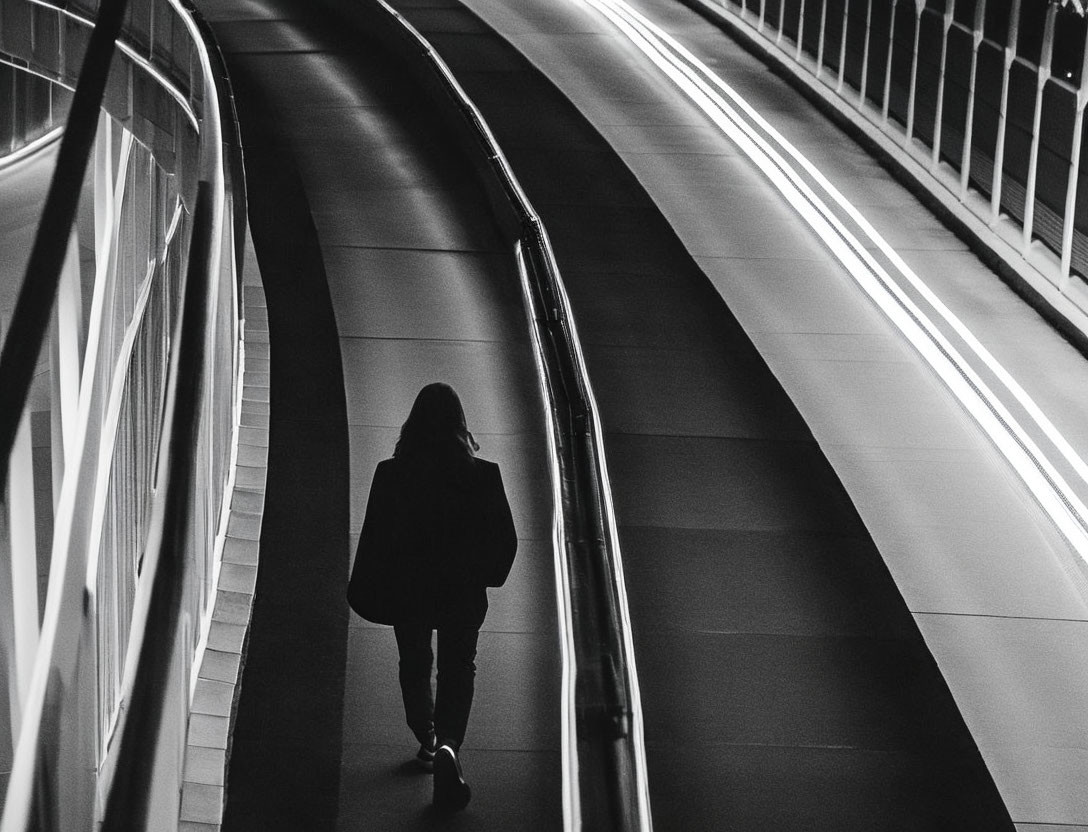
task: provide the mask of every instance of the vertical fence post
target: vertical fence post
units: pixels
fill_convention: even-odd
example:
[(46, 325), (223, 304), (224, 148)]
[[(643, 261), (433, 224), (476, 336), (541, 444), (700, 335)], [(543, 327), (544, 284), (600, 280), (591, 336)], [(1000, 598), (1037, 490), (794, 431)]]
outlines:
[(972, 52), (963, 148), (961, 163), (960, 200), (966, 199), (969, 186), (972, 157), (974, 111), (975, 104), (979, 48), (983, 39), (983, 30), (986, 5), (986, 0), (979, 0), (975, 10), (975, 17), (973, 23)]
[(1057, 9), (1056, 2), (1049, 2), (1044, 32), (1043, 46), (1037, 71), (1036, 96), (1032, 126), (1032, 132), (1028, 174), (1026, 185), (1022, 245), (1026, 257), (1033, 237), (1035, 197), (1037, 182), (1039, 149), (1041, 140), (1041, 119), (1045, 86), (1050, 79), (1054, 40), (1054, 26)]
[(784, 28), (785, 6), (786, 0), (779, 0), (779, 6), (778, 27), (775, 41), (776, 45), (780, 45), (783, 37)]
[(939, 168), (943, 126), (944, 91), (946, 83), (948, 46), (952, 24), (954, 19), (955, 4), (956, 0), (948, 0), (943, 16), (942, 40), (935, 114), (933, 142), (931, 158), (931, 166), (934, 172)]
[(1086, 33), (1086, 40), (1082, 47), (1082, 63), (1079, 87), (1076, 100), (1076, 110), (1073, 135), (1070, 152), (1070, 167), (1067, 187), (1063, 220), (1060, 279), (1059, 287), (1064, 291), (1070, 282), (1072, 245), (1075, 227), (1077, 197), (1085, 108), (1088, 101), (1088, 33)]
[(824, 57), (826, 37), (827, 0), (821, 0), (818, 48), (816, 67), (816, 77), (820, 78), (824, 70)]
[(866, 19), (863, 52), (861, 76), (859, 88), (858, 109), (863, 109), (866, 100), (868, 68), (871, 40), (872, 0), (867, 0), (866, 13)]
[(908, 110), (905, 134), (905, 147), (909, 147), (913, 137), (917, 90), (917, 74), (919, 55), (920, 35), (922, 14), (925, 6), (925, 0), (915, 0), (915, 27), (912, 51), (911, 67), (908, 97)]
[(995, 224), (1000, 214), (1001, 198), (1002, 194), (1005, 139), (1007, 120), (1008, 99), (1011, 70), (1016, 54), (1019, 26), (1021, 0), (1012, 0), (1007, 41), (1004, 54), (1001, 95), (999, 105), (999, 112), (991, 191), (991, 210), (990, 225)]
[(836, 87), (836, 93), (841, 95), (844, 86), (845, 80), (846, 47), (849, 31), (848, 26), (849, 18), (850, 0), (844, 0), (839, 54), (839, 66)]
[(757, 31), (761, 34), (763, 33), (765, 25), (766, 11), (766, 7), (769, 0), (761, 0), (758, 21)]
[(795, 61), (800, 63), (802, 56), (802, 45), (804, 33), (805, 12), (806, 0), (800, 0), (798, 15), (798, 23), (796, 39)]
[(898, 0), (892, 0), (890, 10), (890, 22), (887, 51), (887, 56), (883, 89), (882, 116), (882, 122), (886, 127), (889, 117), (890, 93), (896, 22)]

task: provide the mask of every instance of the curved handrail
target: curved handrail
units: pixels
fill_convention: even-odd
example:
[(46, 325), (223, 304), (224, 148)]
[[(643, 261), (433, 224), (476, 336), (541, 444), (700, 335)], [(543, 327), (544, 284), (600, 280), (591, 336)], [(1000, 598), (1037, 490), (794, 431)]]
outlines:
[[(0, 353), (0, 388), (6, 392), (0, 407), (0, 483), (6, 483), (10, 456), (57, 291), (80, 196), (80, 189), (89, 161), (116, 39), (122, 27), (127, 0), (103, 0), (88, 46), (72, 102), (69, 118), (58, 152), (57, 161), (10, 326)], [(1, 822), (4, 830), (24, 830), (33, 823), (44, 829), (54, 828), (56, 812), (42, 755), (41, 723), (50, 694), (47, 663), (36, 661)], [(39, 656), (50, 652), (56, 632), (47, 619), (39, 647)]]
[[(207, 368), (207, 331), (213, 326), (215, 276), (219, 275), (222, 253), (220, 232), (226, 211), (227, 185), (223, 156), (223, 121), (219, 112), (226, 102), (215, 79), (226, 77), (220, 54), (207, 48), (208, 32), (191, 3), (186, 3), (182, 16), (198, 49), (204, 83), (205, 131), (201, 136), (202, 174), (195, 205), (182, 312), (176, 324), (176, 348), (172, 354), (163, 432), (156, 501), (151, 521), (141, 584), (149, 588), (139, 596), (134, 614), (129, 649), (135, 660), (126, 663), (123, 699), (129, 704), (123, 723), (117, 763), (109, 788), (101, 832), (123, 832), (146, 823), (153, 770), (147, 749), (157, 747), (164, 702), (163, 694), (173, 658), (172, 651), (162, 647), (174, 643), (181, 610), (186, 551), (190, 543), (189, 511), (195, 465), (193, 450), (197, 445)], [(240, 143), (232, 131), (234, 158), (233, 174), (240, 182)], [(232, 224), (244, 223), (244, 201), (236, 203)], [(168, 0), (181, 13), (183, 8), (179, 0)]]
[[(451, 102), (475, 157), (483, 156), (482, 174), (498, 214), (512, 214), (511, 230), (518, 239), (516, 251), (542, 386), (550, 417), (549, 436), (563, 516), (557, 519), (557, 548), (565, 574), (556, 576), (561, 586), (573, 592), (560, 616), (561, 639), (569, 638), (575, 649), (564, 722), (578, 723), (573, 737), (564, 731), (566, 828), (608, 828), (620, 830), (652, 829), (640, 698), (620, 549), (599, 415), (570, 304), (544, 224), (530, 202), (484, 118), (437, 52), (404, 17), (382, 0), (373, 5), (395, 23), (394, 31), (424, 62), (421, 81), (431, 87), (434, 83)], [(583, 758), (578, 760), (573, 745), (582, 740)]]
[(6, 392), (0, 407), (0, 482), (6, 482), (8, 460), (29, 391), (33, 373), (43, 341), (67, 250), (67, 242), (77, 211), (81, 186), (88, 164), (115, 44), (123, 22), (127, 0), (102, 0), (97, 21), (89, 41), (83, 65), (73, 98), (67, 127), (61, 140), (56, 165), (9, 329), (0, 352), (0, 388)]
[(0, 171), (12, 166), (45, 150), (50, 144), (59, 143), (63, 135), (63, 127), (55, 127), (42, 135), (32, 140), (11, 153), (0, 156)]
[[(220, 55), (214, 65), (205, 41), (206, 29), (194, 21), (195, 9), (176, 0), (166, 0), (184, 22), (198, 55), (203, 86), (203, 109), (200, 122), (200, 170), (180, 309), (174, 325), (150, 521), (129, 636), (118, 731), (120, 742), (112, 774), (98, 784), (105, 794), (104, 829), (146, 829), (155, 754), (160, 735), (166, 685), (171, 678), (185, 588), (186, 562), (193, 529), (190, 515), (203, 415), (207, 409), (210, 338), (214, 336), (218, 281), (222, 273), (224, 221), (231, 187), (237, 188), (230, 225), (236, 231), (245, 227), (244, 189), (237, 132), (231, 130), (231, 171), (225, 172), (221, 109), (230, 105), (215, 80), (224, 74)], [(6, 391), (0, 409), (0, 482), (5, 482), (9, 452), (27, 399), (32, 373), (42, 344), (99, 119), (105, 84), (125, 15), (125, 0), (103, 0), (79, 77), (47, 202), (0, 364), (0, 385)], [(7, 832), (67, 828), (56, 791), (56, 738), (51, 736), (65, 690), (54, 669), (55, 660), (74, 667), (80, 635), (60, 630), (59, 608), (87, 592), (85, 578), (62, 557), (52, 568), (46, 614), (0, 828)], [(64, 524), (63, 503), (73, 501), (77, 486), (66, 484), (58, 519)], [(238, 369), (236, 348), (225, 373)], [(241, 257), (240, 247), (229, 254)]]

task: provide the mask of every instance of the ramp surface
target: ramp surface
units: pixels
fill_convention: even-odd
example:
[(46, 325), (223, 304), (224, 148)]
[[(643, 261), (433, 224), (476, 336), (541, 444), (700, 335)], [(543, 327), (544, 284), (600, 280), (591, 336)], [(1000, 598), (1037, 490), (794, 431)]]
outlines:
[[(423, 106), (423, 93), (404, 81), (399, 61), (350, 25), (326, 16), (314, 5), (219, 1), (205, 4), (232, 73), (245, 143), (253, 236), (267, 288), (271, 338), (271, 421), (269, 483), (255, 608), (229, 775), (226, 830), (471, 828), (476, 829), (546, 829), (561, 826), (558, 691), (560, 678), (551, 545), (551, 495), (544, 448), (543, 418), (511, 244), (500, 238), (468, 164)], [(476, 696), (462, 757), (474, 797), (468, 809), (449, 822), (431, 812), (431, 779), (414, 765), (415, 742), (403, 721), (393, 631), (349, 616), (343, 594), (375, 464), (389, 456), (418, 389), (439, 379), (458, 389), (483, 456), (500, 464), (519, 535), (519, 552), (507, 586), (495, 591), (479, 643)]]
[[(435, 44), (484, 113), (551, 234), (586, 348), (589, 370), (602, 410), (631, 603), (643, 697), (655, 829), (808, 830), (992, 830), (1012, 828), (1007, 812), (909, 611), (841, 484), (796, 409), (706, 277), (624, 163), (572, 105), (518, 53), (460, 5), (404, 1), (394, 4)], [(748, 201), (718, 195), (716, 245), (722, 268), (759, 270), (771, 258), (791, 259), (796, 270), (817, 259), (818, 246), (787, 208), (775, 205), (764, 183), (727, 154), (712, 159), (731, 168)], [(642, 68), (633, 60), (623, 73), (607, 66), (579, 81), (598, 88), (613, 123), (643, 124), (648, 145), (688, 140), (661, 124)], [(564, 4), (528, 3), (512, 11), (581, 60), (557, 71), (577, 73), (603, 58), (596, 25)], [(753, 227), (777, 226), (777, 250), (753, 250)], [(685, 146), (692, 164), (707, 162), (714, 136)]]

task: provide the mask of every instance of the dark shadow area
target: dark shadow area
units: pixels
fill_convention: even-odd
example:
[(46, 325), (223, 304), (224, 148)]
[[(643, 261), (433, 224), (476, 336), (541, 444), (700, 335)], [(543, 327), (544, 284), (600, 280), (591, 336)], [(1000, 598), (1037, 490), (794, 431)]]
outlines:
[(322, 258), (306, 197), (288, 148), (279, 142), (257, 89), (244, 72), (231, 69), (245, 148), (250, 224), (267, 299), (271, 346), (271, 398), (268, 473), (256, 593), (231, 752), (224, 830), (333, 830), (337, 814), (348, 612), (344, 597), (349, 555), (348, 438), (340, 349)]
[[(374, 33), (337, 9), (283, 0), (222, 2), (214, 29), (228, 56), (242, 126), (250, 188), (250, 222), (267, 295), (271, 346), (271, 446), (257, 595), (227, 783), (227, 831), (294, 829), (553, 829), (560, 826), (559, 662), (555, 631), (547, 478), (536, 381), (511, 244), (496, 225), (473, 165), (404, 67), (407, 57), (376, 41)], [(463, 397), (484, 458), (501, 463), (522, 544), (509, 583), (494, 594), (480, 640), (475, 694), (463, 758), (473, 801), (453, 818), (431, 810), (432, 782), (412, 761), (418, 745), (407, 726), (397, 684), (397, 650), (392, 630), (350, 617), (345, 597), (351, 543), (360, 532), (375, 465), (390, 454), (419, 387), (438, 378), (450, 382)]]

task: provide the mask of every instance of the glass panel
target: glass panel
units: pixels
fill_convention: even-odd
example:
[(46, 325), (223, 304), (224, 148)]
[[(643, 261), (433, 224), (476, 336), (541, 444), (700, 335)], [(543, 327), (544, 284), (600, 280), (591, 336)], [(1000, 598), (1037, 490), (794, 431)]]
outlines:
[(1040, 62), (1045, 25), (1049, 3), (1033, 2), (1029, 0), (1021, 3), (1020, 18), (1020, 24), (1017, 43), (1017, 54), (1037, 67)]
[[(983, 31), (986, 38), (1003, 47), (1007, 44), (1012, 5), (1012, 0), (986, 0)], [(1025, 0), (1029, 4), (1036, 0)]]
[(1034, 69), (1015, 62), (1011, 69), (1006, 125), (1002, 199), (1002, 209), (1019, 221), (1023, 221), (1031, 143), (1031, 137), (1036, 94), (1036, 73)]
[(892, 47), (892, 70), (888, 104), (889, 116), (905, 126), (907, 120), (911, 69), (913, 61), (913, 51), (916, 20), (914, 3), (910, 0), (902, 0), (896, 5), (894, 36)]
[(782, 20), (782, 30), (783, 36), (795, 42), (797, 37), (799, 23), (801, 10), (801, 0), (782, 0), (782, 6), (781, 10)]
[(931, 146), (934, 134), (937, 100), (940, 78), (940, 67), (944, 36), (943, 17), (936, 13), (927, 9), (923, 13), (920, 26), (913, 130), (915, 135)]
[(820, 29), (821, 11), (825, 0), (806, 0), (804, 7), (804, 29), (802, 37), (802, 49), (814, 59), (818, 54), (820, 37)]
[(1076, 203), (1072, 252), (1072, 270), (1082, 277), (1088, 277), (1088, 129), (1082, 132), (1081, 145), (1079, 149), (1080, 157), (1080, 163), (1076, 185)]
[(983, 42), (979, 48), (972, 137), (970, 182), (978, 191), (987, 196), (992, 192), (992, 176), (997, 136), (999, 108), (1003, 71), (1003, 51), (991, 43)]
[(883, 104), (885, 69), (887, 63), (888, 47), (891, 25), (891, 8), (889, 3), (873, 0), (872, 7), (871, 31), (868, 58), (868, 76), (866, 82), (866, 98), (878, 107)]
[(979, 0), (954, 0), (955, 4), (953, 12), (955, 21), (969, 28), (973, 28), (977, 2)]
[(1070, 164), (1070, 156), (1076, 112), (1075, 94), (1062, 84), (1051, 81), (1044, 88), (1041, 122), (1047, 127), (1041, 131), (1037, 175), (1034, 235), (1045, 242), (1053, 251), (1060, 253), (1063, 219)]
[(777, 31), (782, 14), (782, 8), (786, 0), (764, 0), (766, 7), (764, 13), (765, 25), (769, 27), (772, 31)]
[(962, 157), (969, 98), (969, 84), (973, 45), (971, 35), (958, 27), (954, 27), (949, 31), (942, 119), (942, 133), (940, 158), (948, 162), (957, 170), (962, 170)]
[(825, 66), (837, 73), (838, 69), (843, 32), (843, 14), (847, 0), (826, 0), (826, 29), (823, 60)]
[(1064, 80), (1076, 87), (1080, 86), (1086, 35), (1088, 31), (1088, 19), (1071, 12), (1066, 11), (1058, 13), (1055, 23), (1054, 42), (1054, 49), (1051, 68), (1054, 77)]
[(848, 6), (847, 35), (847, 42), (844, 77), (846, 82), (855, 90), (860, 90), (867, 8), (869, 0), (847, 0)]

